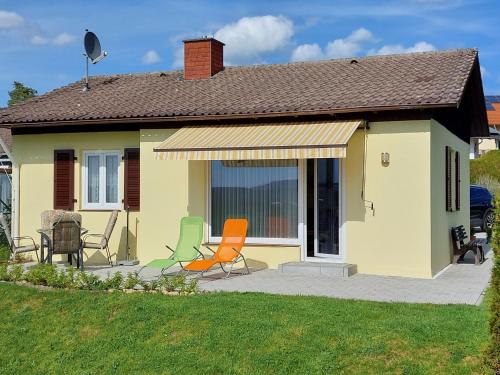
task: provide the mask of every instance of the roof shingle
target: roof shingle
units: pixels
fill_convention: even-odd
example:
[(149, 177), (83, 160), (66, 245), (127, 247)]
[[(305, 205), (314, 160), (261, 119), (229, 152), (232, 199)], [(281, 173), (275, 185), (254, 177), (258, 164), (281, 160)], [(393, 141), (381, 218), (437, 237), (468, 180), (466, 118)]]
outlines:
[(93, 120), (188, 116), (247, 115), (329, 111), (358, 110), (409, 107), (458, 105), (477, 54), (475, 48), (458, 50), (369, 57), (298, 63), (236, 67), (229, 67), (209, 79), (184, 81), (182, 71), (90, 77), (90, 91), (84, 92), (80, 81), (0, 111), (0, 124), (57, 122), (71, 120)]

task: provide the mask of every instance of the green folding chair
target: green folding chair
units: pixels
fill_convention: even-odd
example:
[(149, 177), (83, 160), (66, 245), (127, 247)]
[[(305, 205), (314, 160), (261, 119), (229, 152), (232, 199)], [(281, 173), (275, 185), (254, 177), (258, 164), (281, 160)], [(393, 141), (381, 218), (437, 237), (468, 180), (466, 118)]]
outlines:
[(190, 262), (196, 259), (204, 258), (204, 255), (199, 251), (203, 236), (203, 220), (201, 217), (192, 216), (188, 217), (184, 217), (181, 219), (180, 232), (179, 238), (175, 250), (166, 244), (166, 248), (172, 252), (171, 256), (165, 259), (156, 259), (150, 262), (140, 269), (141, 272), (145, 267), (161, 268), (161, 275), (168, 269), (178, 263), (181, 267), (181, 269), (184, 269), (182, 262)]

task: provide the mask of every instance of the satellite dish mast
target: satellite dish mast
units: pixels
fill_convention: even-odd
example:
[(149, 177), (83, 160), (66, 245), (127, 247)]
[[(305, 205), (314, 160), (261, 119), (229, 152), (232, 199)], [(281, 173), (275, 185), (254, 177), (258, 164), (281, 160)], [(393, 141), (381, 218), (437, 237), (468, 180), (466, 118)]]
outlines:
[(87, 28), (84, 38), (84, 46), (86, 53), (83, 54), (86, 60), (86, 68), (85, 85), (83, 91), (89, 90), (89, 60), (93, 64), (97, 63), (103, 59), (108, 55), (107, 52), (102, 52), (100, 42), (98, 38), (95, 33), (91, 32)]

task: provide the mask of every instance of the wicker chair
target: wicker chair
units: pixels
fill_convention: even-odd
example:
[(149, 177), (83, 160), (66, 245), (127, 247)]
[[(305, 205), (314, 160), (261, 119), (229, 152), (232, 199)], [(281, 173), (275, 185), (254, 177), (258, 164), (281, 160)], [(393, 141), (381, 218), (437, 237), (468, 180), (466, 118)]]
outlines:
[[(38, 261), (40, 261), (38, 254), (39, 246), (35, 242), (33, 238), (29, 236), (21, 236), (13, 237), (11, 236), (10, 227), (4, 214), (5, 213), (0, 213), (0, 224), (9, 244), (10, 249), (11, 253), (11, 259), (14, 260), (17, 254), (31, 252), (35, 252)], [(21, 241), (28, 241), (28, 243), (24, 245), (21, 245)]]
[(109, 248), (109, 241), (117, 220), (119, 210), (114, 210), (111, 214), (108, 223), (104, 232), (104, 234), (88, 234), (84, 236), (83, 241), (83, 249), (99, 250), (101, 251), (106, 250), (107, 258), (110, 265), (113, 266), (113, 265)]
[(48, 239), (49, 244), (48, 259), (48, 263), (51, 264), (53, 255), (58, 254), (76, 255), (77, 259), (77, 266), (81, 269), (83, 269), (82, 253), (81, 224), (82, 219), (80, 214), (69, 212), (60, 213), (57, 220), (53, 225), (51, 233), (53, 238)]
[[(48, 248), (52, 239), (52, 230), (54, 225), (61, 217), (64, 213), (64, 210), (46, 210), (41, 213), (41, 228), (43, 232), (41, 237), (41, 241), (42, 255), (44, 254), (44, 249)], [(42, 262), (46, 261), (42, 258)]]

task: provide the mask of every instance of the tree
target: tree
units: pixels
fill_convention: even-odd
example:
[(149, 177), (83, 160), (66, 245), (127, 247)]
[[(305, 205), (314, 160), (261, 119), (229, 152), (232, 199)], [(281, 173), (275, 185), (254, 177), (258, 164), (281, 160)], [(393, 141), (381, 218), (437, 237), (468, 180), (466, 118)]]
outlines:
[(19, 103), (25, 100), (36, 96), (38, 91), (14, 80), (13, 85), (13, 90), (9, 92), (10, 100), (9, 98), (8, 105), (10, 106), (14, 104)]

